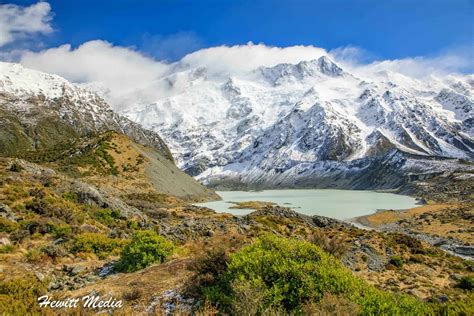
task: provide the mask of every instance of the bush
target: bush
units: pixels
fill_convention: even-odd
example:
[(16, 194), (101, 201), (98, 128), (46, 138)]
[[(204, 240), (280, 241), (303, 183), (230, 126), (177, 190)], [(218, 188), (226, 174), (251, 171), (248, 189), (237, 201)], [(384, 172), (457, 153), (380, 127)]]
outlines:
[(319, 230), (311, 235), (309, 239), (311, 242), (325, 251), (333, 255), (338, 258), (340, 258), (348, 251), (348, 246), (345, 241), (345, 238), (336, 235), (331, 238), (327, 237), (324, 233)]
[(226, 271), (229, 260), (229, 253), (223, 248), (210, 248), (212, 249), (207, 249), (203, 256), (194, 261), (191, 267), (191, 269), (197, 273), (192, 278), (186, 291), (188, 295), (195, 296), (203, 295), (203, 289), (205, 289), (216, 284), (221, 278)]
[(388, 236), (392, 237), (391, 238), (394, 246), (395, 245), (402, 246), (413, 254), (426, 254), (427, 252), (421, 241), (413, 237), (403, 234), (399, 233), (395, 233)]
[(18, 229), (19, 227), (18, 223), (14, 222), (2, 217), (0, 217), (0, 232), (4, 232), (9, 233), (14, 231)]
[(77, 193), (73, 192), (66, 192), (62, 194), (62, 198), (64, 198), (66, 200), (73, 202), (78, 202), (78, 197)]
[(233, 306), (242, 306), (243, 302), (238, 302), (239, 297), (246, 297), (249, 292), (255, 298), (259, 298), (255, 305), (259, 308), (254, 312), (245, 311), (251, 314), (261, 314), (269, 309), (277, 310), (281, 308), (290, 313), (301, 313), (304, 306), (311, 302), (319, 303), (327, 293), (336, 296), (347, 303), (351, 302), (358, 305), (362, 314), (377, 315), (415, 315), (424, 314), (430, 312), (430, 306), (410, 296), (404, 295), (396, 295), (378, 290), (355, 276), (334, 257), (326, 253), (316, 246), (308, 242), (282, 238), (271, 235), (263, 235), (252, 244), (231, 255), (227, 270), (223, 275), (218, 283), (208, 288), (206, 292), (208, 299), (219, 304), (228, 311), (232, 311)]
[(52, 234), (55, 238), (59, 238), (68, 237), (70, 234), (71, 236), (72, 231), (71, 227), (67, 224), (58, 224), (48, 223), (47, 226), (48, 232)]
[(134, 236), (131, 242), (122, 250), (121, 257), (115, 268), (119, 271), (128, 272), (133, 272), (144, 268), (156, 262), (162, 263), (173, 251), (173, 244), (153, 231), (138, 231)]
[(29, 231), (24, 229), (18, 229), (10, 234), (10, 240), (13, 242), (20, 242), (29, 237)]
[(404, 261), (401, 257), (397, 256), (392, 256), (389, 261), (389, 263), (398, 268), (401, 268), (403, 266), (404, 262)]
[(15, 248), (11, 245), (2, 245), (4, 246), (0, 246), (0, 254), (9, 253), (13, 251), (14, 249)]
[(436, 315), (441, 315), (445, 316), (456, 315), (463, 316), (474, 315), (474, 295), (470, 294), (466, 298), (457, 300), (452, 302), (448, 302), (444, 304), (439, 304), (436, 311)]
[(325, 294), (319, 303), (312, 302), (304, 305), (302, 309), (304, 315), (350, 315), (354, 316), (360, 314), (359, 306), (356, 304), (347, 300), (347, 299), (330, 294)]
[(38, 297), (47, 293), (46, 286), (35, 277), (32, 275), (28, 275), (20, 279), (14, 279), (3, 281), (5, 280), (0, 281), (0, 311), (2, 311), (2, 315), (38, 315), (42, 312), (45, 312), (39, 306), (37, 302)]
[(100, 258), (105, 258), (112, 254), (117, 254), (126, 242), (126, 240), (116, 239), (110, 238), (105, 235), (98, 233), (84, 233), (75, 237), (71, 250), (73, 253), (84, 252), (91, 252), (96, 254)]
[(26, 209), (44, 217), (50, 217), (58, 219), (70, 224), (79, 224), (83, 222), (84, 218), (84, 214), (80, 208), (78, 207), (76, 203), (66, 199), (53, 193), (41, 191), (30, 192), (36, 195), (32, 200), (25, 203), (25, 207)]
[(470, 291), (474, 291), (474, 278), (469, 276), (463, 276), (456, 285), (456, 287)]
[(95, 212), (95, 218), (101, 223), (107, 226), (111, 226), (115, 221), (121, 218), (120, 211), (116, 210), (104, 209), (100, 209)]
[(265, 288), (261, 285), (252, 284), (243, 280), (234, 280), (231, 285), (231, 289), (233, 294), (233, 298), (231, 302), (231, 308), (232, 314), (239, 315), (256, 315), (259, 311), (263, 314), (267, 314), (272, 315), (275, 310), (272, 306), (268, 306), (267, 308), (263, 309), (261, 308), (265, 301)]
[(37, 248), (33, 248), (33, 249), (28, 250), (25, 254), (26, 261), (30, 263), (35, 263), (43, 261), (45, 259), (45, 255), (41, 250)]
[(41, 251), (48, 256), (53, 259), (55, 259), (61, 257), (66, 256), (67, 253), (65, 251), (62, 247), (58, 245), (51, 244), (42, 248)]

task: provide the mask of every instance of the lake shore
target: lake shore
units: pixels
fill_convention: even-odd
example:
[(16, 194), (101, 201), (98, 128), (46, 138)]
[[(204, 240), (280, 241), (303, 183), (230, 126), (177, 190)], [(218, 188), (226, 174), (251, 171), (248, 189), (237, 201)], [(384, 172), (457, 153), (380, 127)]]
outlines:
[(383, 232), (393, 232), (402, 233), (425, 241), (446, 251), (470, 260), (474, 260), (474, 231), (473, 227), (474, 209), (470, 203), (435, 203), (412, 208), (401, 211), (396, 211), (390, 210), (377, 212), (373, 214), (361, 216), (353, 219), (353, 224)]

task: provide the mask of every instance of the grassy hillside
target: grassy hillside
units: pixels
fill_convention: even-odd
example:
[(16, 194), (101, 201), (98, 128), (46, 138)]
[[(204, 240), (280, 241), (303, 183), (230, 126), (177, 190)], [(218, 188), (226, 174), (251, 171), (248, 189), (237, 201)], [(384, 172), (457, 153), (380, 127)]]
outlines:
[[(88, 169), (76, 162), (77, 171), (87, 175), (71, 177), (51, 169), (62, 167), (59, 159), (46, 166), (15, 159), (0, 159), (0, 269), (0, 309), (8, 314), (45, 313), (53, 311), (39, 309), (35, 298), (47, 293), (56, 297), (79, 297), (93, 291), (104, 296), (110, 294), (124, 301), (125, 307), (114, 314), (160, 314), (172, 304), (172, 313), (186, 316), (193, 309), (199, 316), (220, 313), (259, 315), (324, 314), (359, 315), (468, 315), (472, 314), (472, 263), (450, 255), (428, 244), (402, 234), (390, 234), (362, 230), (334, 220), (300, 215), (293, 211), (273, 205), (262, 206), (260, 210), (241, 218), (190, 205), (182, 199), (157, 191), (134, 176), (127, 179), (122, 160), (128, 161), (136, 174), (145, 173), (144, 162), (138, 163), (140, 153), (119, 134), (110, 134), (105, 138), (107, 157), (99, 153), (101, 164)], [(83, 314), (93, 314), (94, 310), (86, 309)]]

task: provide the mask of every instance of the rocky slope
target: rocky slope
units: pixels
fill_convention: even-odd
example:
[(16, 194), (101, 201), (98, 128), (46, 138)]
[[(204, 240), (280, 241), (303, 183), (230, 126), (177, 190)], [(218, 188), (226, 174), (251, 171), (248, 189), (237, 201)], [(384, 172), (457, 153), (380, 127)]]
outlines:
[(214, 192), (206, 188), (177, 168), (168, 148), (157, 133), (146, 129), (113, 111), (107, 103), (95, 93), (75, 85), (60, 77), (27, 69), (17, 64), (0, 63), (0, 156), (15, 157), (46, 164), (67, 174), (84, 179), (89, 182), (100, 181), (106, 186), (114, 189), (116, 195), (135, 192), (137, 187), (150, 189), (182, 199), (198, 201), (219, 198)]
[(58, 76), (47, 74), (24, 68), (19, 64), (0, 63), (0, 153), (9, 155), (31, 150), (45, 149), (69, 142), (79, 137), (113, 130), (127, 135), (133, 140), (144, 145), (150, 146), (163, 153), (172, 161), (172, 158), (166, 145), (156, 133), (145, 129), (126, 118), (115, 113), (106, 102), (95, 93), (77, 86)]
[[(389, 187), (395, 184), (402, 173), (402, 179), (409, 173), (425, 173), (437, 169), (452, 169), (457, 165), (443, 159), (447, 157), (472, 160), (474, 156), (473, 127), (473, 75), (439, 77), (433, 76), (420, 80), (392, 72), (360, 73), (343, 69), (326, 56), (319, 59), (292, 64), (279, 64), (272, 67), (261, 67), (249, 72), (213, 74), (206, 68), (193, 68), (178, 64), (173, 72), (144, 88), (141, 95), (154, 88), (164, 91), (159, 99), (152, 103), (139, 100), (122, 111), (128, 118), (160, 133), (169, 145), (178, 164), (183, 170), (208, 184), (226, 186), (247, 185), (259, 187), (315, 185), (357, 188)], [(388, 173), (390, 184), (373, 181), (382, 171)], [(398, 165), (403, 165), (404, 172), (399, 171)], [(393, 173), (397, 176), (390, 180)]]

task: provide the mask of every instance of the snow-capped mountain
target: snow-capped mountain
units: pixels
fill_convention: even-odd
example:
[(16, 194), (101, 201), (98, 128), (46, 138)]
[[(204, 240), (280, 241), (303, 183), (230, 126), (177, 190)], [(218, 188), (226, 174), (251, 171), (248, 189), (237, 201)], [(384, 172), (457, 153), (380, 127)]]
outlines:
[[(388, 71), (367, 74), (343, 68), (324, 56), (317, 59), (294, 64), (284, 63), (232, 74), (222, 73), (217, 75), (206, 67), (192, 67), (178, 63), (170, 67), (171, 71), (125, 98), (130, 104), (118, 116), (98, 94), (108, 92), (94, 83), (73, 84), (58, 76), (30, 70), (16, 64), (0, 63), (0, 99), (2, 146), (36, 148), (47, 140), (44, 136), (55, 132), (56, 124), (41, 124), (40, 130), (38, 122), (65, 122), (79, 135), (106, 130), (117, 130), (144, 144), (167, 150), (157, 133), (163, 137), (179, 167), (207, 184), (231, 187), (242, 186), (246, 187), (307, 186), (365, 188), (393, 188), (415, 174), (431, 174), (461, 166), (450, 158), (474, 159), (473, 75), (432, 76), (421, 80)], [(143, 101), (139, 96), (156, 95), (157, 90), (160, 96), (153, 102)], [(25, 140), (22, 136), (25, 131), (31, 135)], [(68, 138), (68, 128), (60, 131)]]
[[(208, 184), (228, 183), (263, 186), (322, 184), (326, 178), (329, 185), (339, 186), (341, 177), (347, 177), (351, 187), (375, 165), (397, 158), (415, 160), (402, 174), (436, 170), (432, 157), (474, 159), (474, 126), (473, 95), (474, 79), (472, 75), (460, 76), (431, 77), (420, 80), (389, 71), (374, 73), (369, 77), (346, 71), (324, 55), (318, 59), (291, 64), (279, 64), (272, 67), (260, 67), (248, 73), (224, 76), (209, 75), (206, 68), (189, 69), (182, 67), (167, 76), (156, 81), (151, 86), (167, 87), (163, 96), (154, 102), (131, 105), (122, 113), (132, 120), (160, 133), (169, 146), (179, 166), (187, 172)], [(403, 167), (392, 166), (401, 173)]]
[(18, 64), (0, 62), (0, 154), (10, 154), (27, 150), (38, 149), (44, 149), (60, 143), (69, 141), (76, 137), (85, 136), (89, 134), (112, 130), (126, 134), (132, 139), (139, 143), (151, 146), (158, 150), (169, 154), (168, 148), (157, 133), (144, 129), (138, 124), (114, 112), (106, 102), (94, 92), (71, 83), (62, 77), (48, 74), (25, 68)]

